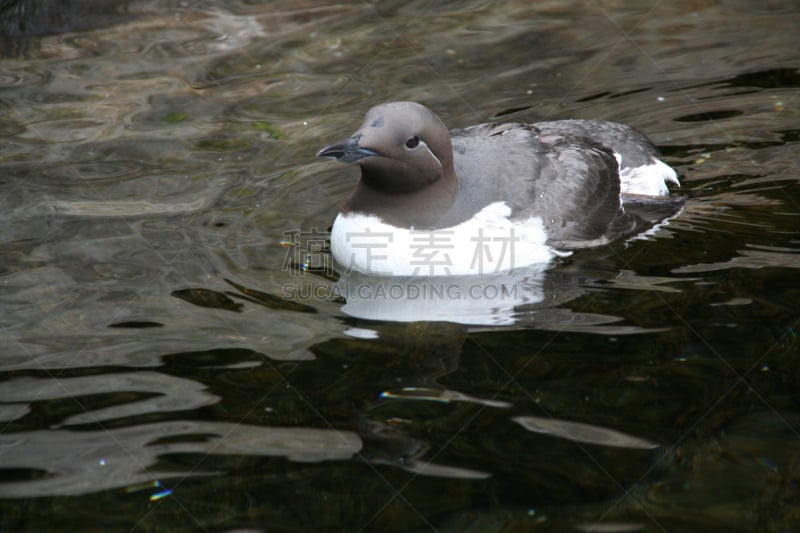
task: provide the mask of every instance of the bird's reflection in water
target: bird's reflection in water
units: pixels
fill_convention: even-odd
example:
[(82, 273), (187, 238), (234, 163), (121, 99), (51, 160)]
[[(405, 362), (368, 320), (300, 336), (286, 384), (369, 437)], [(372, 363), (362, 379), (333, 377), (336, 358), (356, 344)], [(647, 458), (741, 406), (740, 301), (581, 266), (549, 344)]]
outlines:
[[(601, 290), (617, 283), (615, 279), (596, 278), (584, 272), (583, 265), (554, 268), (548, 263), (504, 272), (476, 276), (380, 277), (355, 274), (343, 275), (334, 283), (332, 290), (343, 303), (340, 309), (345, 315), (365, 321), (346, 332), (353, 336), (367, 338), (379, 336), (379, 328), (372, 327), (375, 321), (390, 322), (448, 322), (467, 326), (470, 332), (503, 329), (541, 329), (563, 331), (577, 331), (613, 334), (639, 333), (647, 330), (635, 327), (616, 324), (622, 319), (615, 316), (575, 311), (566, 304), (594, 290)], [(649, 278), (636, 277), (642, 286), (647, 286)]]
[(544, 300), (544, 288), (545, 264), (507, 272), (477, 276), (439, 276), (379, 277), (354, 274), (342, 276), (333, 288), (346, 302), (340, 310), (351, 316), (371, 320), (406, 322), (419, 321), (445, 321), (467, 325), (504, 326), (515, 323), (515, 311), (519, 306), (537, 304)]

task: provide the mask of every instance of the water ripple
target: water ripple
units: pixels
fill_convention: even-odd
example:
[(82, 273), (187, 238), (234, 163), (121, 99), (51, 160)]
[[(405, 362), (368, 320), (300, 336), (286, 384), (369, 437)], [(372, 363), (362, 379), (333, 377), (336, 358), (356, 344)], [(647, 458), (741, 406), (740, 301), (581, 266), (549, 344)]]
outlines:
[[(155, 468), (161, 457), (170, 454), (200, 454), (207, 455), (244, 454), (256, 456), (275, 456), (301, 462), (316, 462), (328, 460), (348, 460), (362, 448), (361, 438), (350, 432), (307, 428), (265, 427), (220, 422), (168, 421), (122, 428), (93, 431), (75, 431), (59, 429), (22, 432), (0, 436), (0, 449), (3, 455), (3, 467), (29, 471), (32, 475), (30, 479), (0, 483), (0, 497), (15, 498), (61, 495), (78, 495), (142, 484), (157, 480), (216, 475), (220, 472), (199, 469), (163, 470)], [(33, 472), (49, 474), (43, 477)]]
[(613, 430), (592, 425), (550, 418), (529, 416), (523, 416), (512, 419), (530, 432), (539, 433), (583, 443), (633, 449), (653, 449), (659, 447), (659, 444)]

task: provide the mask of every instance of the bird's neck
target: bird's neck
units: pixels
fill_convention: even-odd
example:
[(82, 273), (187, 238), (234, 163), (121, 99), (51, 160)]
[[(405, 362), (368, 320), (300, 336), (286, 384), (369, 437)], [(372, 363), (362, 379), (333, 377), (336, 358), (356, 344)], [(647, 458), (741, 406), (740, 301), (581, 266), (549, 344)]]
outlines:
[(343, 213), (354, 212), (377, 216), (387, 223), (397, 227), (410, 228), (422, 230), (442, 228), (441, 222), (446, 219), (450, 209), (455, 203), (458, 193), (458, 179), (453, 169), (449, 168), (441, 178), (423, 188), (416, 191), (403, 193), (386, 193), (373, 188), (363, 178), (359, 182), (355, 191), (342, 209)]

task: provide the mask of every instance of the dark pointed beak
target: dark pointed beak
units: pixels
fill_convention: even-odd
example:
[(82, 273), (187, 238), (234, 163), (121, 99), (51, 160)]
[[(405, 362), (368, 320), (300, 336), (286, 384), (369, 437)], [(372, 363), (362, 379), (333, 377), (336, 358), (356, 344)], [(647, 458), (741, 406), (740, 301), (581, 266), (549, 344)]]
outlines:
[(344, 141), (330, 145), (319, 151), (316, 155), (319, 157), (325, 157), (337, 160), (343, 162), (351, 163), (366, 157), (381, 155), (378, 152), (359, 146), (360, 135), (356, 135)]

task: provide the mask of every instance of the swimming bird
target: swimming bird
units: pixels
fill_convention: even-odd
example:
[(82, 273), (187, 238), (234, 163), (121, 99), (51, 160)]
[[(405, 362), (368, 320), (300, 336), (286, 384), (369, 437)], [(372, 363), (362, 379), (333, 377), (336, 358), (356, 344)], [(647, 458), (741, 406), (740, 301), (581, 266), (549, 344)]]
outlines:
[(331, 248), (335, 261), (347, 269), (364, 273), (402, 276), (482, 274), (549, 262), (553, 258), (577, 249), (602, 245), (619, 238), (641, 233), (678, 211), (680, 202), (669, 198), (668, 183), (680, 185), (675, 171), (659, 159), (659, 152), (649, 139), (629, 125), (597, 120), (564, 120), (534, 123), (488, 123), (449, 131), (441, 119), (426, 107), (416, 102), (389, 102), (369, 109), (360, 128), (351, 137), (321, 149), (317, 156), (360, 165), (361, 179), (333, 222)]

